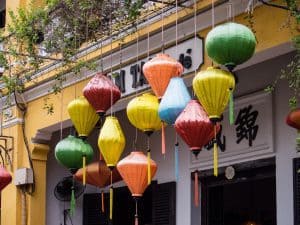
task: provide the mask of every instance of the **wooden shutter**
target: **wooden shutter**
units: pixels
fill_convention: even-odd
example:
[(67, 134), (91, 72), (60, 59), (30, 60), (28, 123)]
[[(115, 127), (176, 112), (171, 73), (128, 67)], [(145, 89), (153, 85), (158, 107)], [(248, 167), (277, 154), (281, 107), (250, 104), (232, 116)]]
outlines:
[(170, 183), (165, 183), (153, 186), (153, 206), (152, 204), (153, 225), (175, 225), (176, 223), (176, 219), (175, 215), (176, 211), (176, 183), (174, 182), (168, 182)]
[(294, 177), (294, 225), (299, 225), (300, 223), (300, 158), (295, 158), (293, 161), (294, 166), (293, 167), (294, 173), (293, 171)]

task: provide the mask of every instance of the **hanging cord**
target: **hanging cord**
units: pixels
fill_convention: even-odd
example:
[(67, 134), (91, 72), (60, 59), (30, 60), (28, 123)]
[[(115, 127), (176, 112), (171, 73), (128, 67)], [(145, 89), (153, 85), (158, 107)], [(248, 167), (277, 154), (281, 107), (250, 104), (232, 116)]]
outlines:
[(211, 6), (212, 10), (211, 8), (212, 12), (211, 18), (212, 20), (212, 28), (216, 27), (215, 26), (215, 7), (214, 0), (211, 1)]
[(60, 120), (60, 140), (62, 140), (63, 136), (63, 91), (61, 91), (61, 105)]
[(162, 26), (161, 33), (162, 31), (161, 38), (161, 45), (162, 53), (164, 53), (164, 4), (163, 0), (161, 0), (162, 7), (161, 10), (161, 18), (162, 24), (161, 28)]
[[(113, 73), (112, 62), (112, 36), (113, 32), (112, 31), (112, 11), (110, 11), (110, 69), (111, 77)], [(111, 96), (110, 100), (111, 102), (110, 113), (112, 117), (113, 111), (113, 91), (111, 86), (110, 93), (110, 98)], [(115, 2), (111, 3), (114, 4), (114, 3)], [(110, 78), (112, 79), (114, 78)]]
[[(197, 3), (196, 1), (198, 0), (194, 0), (194, 50), (198, 48), (196, 48), (197, 38)], [(195, 68), (194, 72), (194, 76), (196, 76), (197, 70), (196, 66)]]
[[(150, 23), (147, 23), (147, 60), (149, 60), (150, 48)], [(147, 21), (149, 21), (149, 11), (147, 11)], [(148, 8), (150, 8), (149, 6), (149, 2), (151, 1), (147, 0)]]
[(176, 56), (174, 57), (177, 57), (178, 53), (178, 0), (176, 0), (175, 3), (176, 10), (176, 14), (175, 29), (175, 38), (176, 36), (175, 40), (176, 50)]

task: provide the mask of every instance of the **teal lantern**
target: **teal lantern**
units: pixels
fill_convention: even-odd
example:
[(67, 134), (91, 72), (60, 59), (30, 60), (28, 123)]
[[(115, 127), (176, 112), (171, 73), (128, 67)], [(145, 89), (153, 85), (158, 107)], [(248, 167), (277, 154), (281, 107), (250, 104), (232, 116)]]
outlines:
[(235, 68), (234, 67), (245, 62), (252, 57), (255, 51), (256, 43), (256, 39), (253, 33), (248, 27), (237, 23), (231, 22), (230, 22), (217, 26), (209, 32), (206, 38), (205, 48), (209, 57), (215, 62), (219, 64), (224, 65), (231, 71)]
[(68, 168), (71, 172), (71, 173), (75, 173), (79, 168), (82, 168), (84, 163), (83, 160), (84, 156), (86, 158), (86, 162), (87, 164), (92, 161), (93, 155), (93, 150), (92, 148), (87, 142), (75, 137), (71, 135), (70, 134), (67, 138), (63, 139), (59, 142), (58, 143), (55, 148), (55, 156), (57, 161), (64, 166)]

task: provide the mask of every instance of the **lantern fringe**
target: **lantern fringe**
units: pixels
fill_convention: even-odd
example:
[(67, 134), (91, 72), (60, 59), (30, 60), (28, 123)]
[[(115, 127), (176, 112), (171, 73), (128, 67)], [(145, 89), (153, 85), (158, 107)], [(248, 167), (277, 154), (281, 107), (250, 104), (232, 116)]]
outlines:
[(74, 180), (73, 182), (72, 190), (71, 194), (70, 207), (70, 215), (73, 216), (75, 212), (76, 203), (74, 189)]
[(216, 123), (214, 126), (214, 136), (215, 134), (213, 149), (213, 156), (214, 160), (213, 158), (214, 162), (213, 164), (214, 170), (214, 176), (216, 176), (217, 178), (218, 174), (218, 149), (216, 135)]
[(135, 216), (135, 225), (138, 225), (139, 224), (138, 211), (138, 201), (139, 200), (135, 199), (135, 205), (136, 209)]
[(83, 185), (86, 185), (86, 156), (83, 156), (83, 163), (82, 161), (83, 169)]
[(198, 171), (195, 171), (194, 174), (194, 180), (195, 178), (194, 185), (194, 203), (195, 207), (198, 207), (199, 205), (199, 191), (198, 176)]
[(151, 156), (151, 151), (149, 148), (147, 151), (147, 174), (148, 178), (147, 176), (148, 180), (148, 185), (152, 184), (151, 183), (151, 166), (150, 168), (151, 164), (150, 166)]
[(165, 155), (166, 151), (165, 136), (165, 128), (163, 122), (162, 123), (162, 154)]
[(233, 96), (233, 92), (234, 91), (230, 90), (230, 94), (229, 105), (229, 119), (230, 125), (233, 125), (234, 123), (234, 103)]
[(104, 197), (104, 193), (102, 190), (101, 195), (101, 209), (102, 213), (105, 213), (105, 208)]
[(179, 151), (179, 143), (177, 143), (179, 142), (175, 143), (175, 153), (174, 151), (175, 155), (174, 157), (175, 159), (175, 180), (178, 181), (179, 175), (179, 155), (178, 157)]
[(109, 219), (112, 220), (113, 216), (113, 188), (111, 185), (110, 190), (110, 206)]

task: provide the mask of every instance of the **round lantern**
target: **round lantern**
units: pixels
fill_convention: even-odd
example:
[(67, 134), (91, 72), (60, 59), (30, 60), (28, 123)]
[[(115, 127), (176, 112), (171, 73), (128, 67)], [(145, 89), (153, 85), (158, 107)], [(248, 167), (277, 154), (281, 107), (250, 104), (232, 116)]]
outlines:
[(88, 143), (81, 139), (75, 137), (71, 135), (70, 134), (67, 138), (63, 139), (59, 142), (57, 144), (55, 148), (55, 156), (58, 162), (69, 169), (71, 173), (75, 173), (79, 168), (83, 167), (83, 160), (84, 156), (86, 158), (86, 162), (88, 163), (92, 160), (93, 156), (93, 149)]
[(177, 61), (166, 54), (157, 54), (157, 56), (153, 58), (149, 61), (144, 64), (143, 68), (143, 72), (148, 82), (156, 96), (160, 99), (162, 98), (171, 78), (180, 76), (183, 72), (183, 66), (178, 62)]
[(108, 78), (105, 74), (99, 73), (97, 73), (89, 82), (85, 87), (83, 90), (83, 94), (101, 117), (104, 116), (106, 111), (115, 103), (120, 99), (121, 95), (121, 93), (118, 87), (114, 84), (112, 80)]
[(12, 177), (10, 173), (2, 166), (0, 166), (0, 191), (1, 191), (12, 181)]
[(105, 121), (99, 135), (98, 142), (98, 146), (106, 163), (108, 167), (112, 168), (115, 167), (124, 149), (125, 145), (125, 137), (122, 130), (118, 120), (117, 118), (112, 116), (107, 116), (109, 117), (106, 117)]
[(256, 40), (255, 36), (251, 30), (247, 27), (241, 24), (230, 22), (217, 26), (208, 33), (206, 39), (205, 45), (206, 51), (209, 57), (214, 61), (219, 64), (225, 65), (232, 71), (235, 66), (243, 63), (252, 57), (255, 51), (256, 44)]
[(82, 96), (78, 98), (77, 98), (69, 103), (67, 109), (71, 120), (74, 125), (79, 137), (86, 138), (90, 133), (92, 131), (96, 124), (99, 119), (99, 117), (94, 109), (85, 98), (86, 97)]
[[(147, 178), (148, 174), (147, 169), (148, 171), (148, 161), (147, 156), (145, 156), (142, 152), (138, 151), (133, 151), (135, 152), (131, 152), (128, 156), (123, 159), (117, 164), (117, 168), (121, 176), (128, 187), (130, 191), (136, 202), (136, 206), (135, 223), (137, 225), (138, 223), (138, 217), (137, 208), (138, 199), (141, 198), (144, 192), (148, 185)], [(154, 177), (157, 170), (157, 165), (152, 159), (150, 163), (151, 175), (151, 179)]]
[(297, 129), (298, 135), (296, 139), (296, 144), (297, 148), (296, 148), (299, 153), (300, 149), (300, 108), (299, 108), (291, 111), (286, 118), (286, 123), (290, 126), (296, 129)]
[(159, 103), (157, 97), (149, 93), (146, 93), (131, 100), (128, 104), (126, 109), (127, 113), (127, 116), (131, 124), (135, 127), (139, 129), (148, 135), (151, 135), (154, 131), (162, 129), (161, 128), (162, 124), (158, 114)]
[[(212, 122), (217, 122), (221, 120), (221, 116), (226, 107), (228, 103), (229, 99), (232, 99), (232, 93), (235, 87), (235, 83), (234, 76), (230, 72), (222, 70), (217, 68), (210, 67), (204, 71), (200, 71), (193, 80), (193, 88), (195, 93), (201, 104), (207, 113), (209, 117)], [(232, 107), (228, 110), (233, 113)]]
[(187, 104), (191, 99), (190, 95), (186, 87), (182, 78), (178, 77), (173, 77), (170, 81), (165, 93), (160, 103), (159, 108), (159, 116), (161, 120), (167, 123), (172, 125), (174, 124), (176, 119), (181, 112), (186, 106)]

